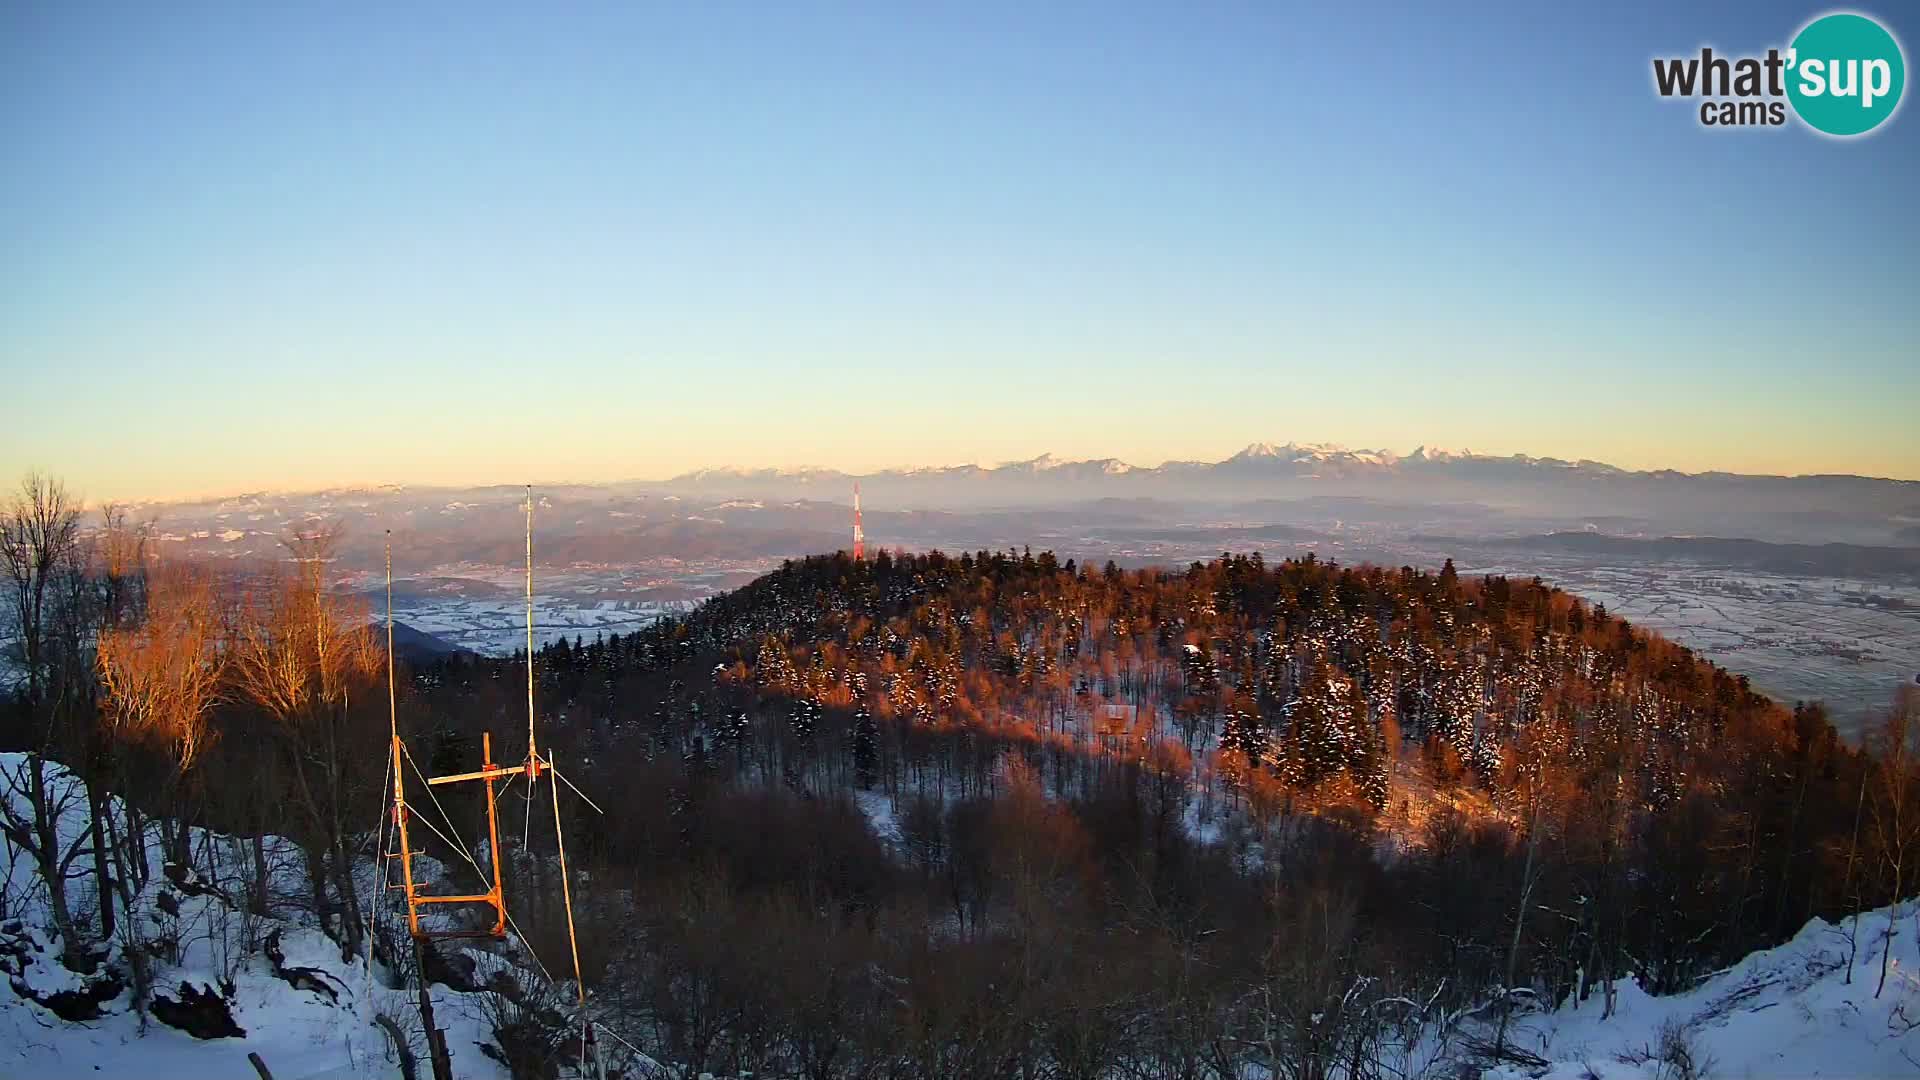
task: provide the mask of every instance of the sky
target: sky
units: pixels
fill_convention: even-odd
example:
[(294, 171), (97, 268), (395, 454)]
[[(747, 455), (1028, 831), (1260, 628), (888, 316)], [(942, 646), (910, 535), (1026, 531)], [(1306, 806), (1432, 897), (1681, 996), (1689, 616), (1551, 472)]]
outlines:
[[(1253, 440), (1409, 450), (1418, 445), (1606, 460), (1623, 466), (1920, 477), (1919, 117), (1909, 105), (1872, 136), (1841, 142), (1801, 128), (1714, 131), (1652, 89), (1651, 57), (1782, 47), (1822, 6), (1790, 4), (676, 4), (90, 4), (0, 4), (0, 472), (47, 468), (90, 497), (162, 497), (351, 484), (651, 479), (714, 465), (874, 468), (1033, 458), (1221, 459)], [(1875, 13), (1915, 52), (1920, 9), (1887, 4)]]

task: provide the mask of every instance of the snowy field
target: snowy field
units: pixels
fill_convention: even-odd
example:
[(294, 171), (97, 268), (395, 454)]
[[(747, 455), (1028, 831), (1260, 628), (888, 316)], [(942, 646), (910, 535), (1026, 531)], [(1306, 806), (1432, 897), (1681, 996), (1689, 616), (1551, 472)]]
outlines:
[[(692, 610), (700, 601), (756, 577), (760, 568), (595, 567), (536, 571), (534, 603), (535, 641), (540, 647), (562, 638), (592, 640), (596, 634), (629, 633), (667, 616)], [(505, 655), (526, 647), (525, 579), (518, 568), (460, 564), (435, 568), (430, 574), (395, 582), (394, 613), (398, 621), (452, 645), (484, 654)], [(381, 581), (363, 573), (346, 583), (366, 597), (377, 620), (384, 616), (386, 600)]]
[[(505, 655), (524, 648), (526, 640), (524, 599), (396, 598), (394, 609), (396, 620), (456, 646), (484, 654)], [(663, 616), (690, 609), (693, 601), (579, 600), (571, 598), (535, 598), (535, 641), (541, 647), (562, 638), (592, 640), (596, 634), (626, 633), (645, 627)]]
[(1842, 734), (1854, 736), (1891, 702), (1895, 687), (1920, 675), (1920, 588), (1896, 583), (1798, 577), (1675, 566), (1614, 566), (1535, 560), (1523, 566), (1510, 563), (1460, 567), (1461, 573), (1535, 574), (1641, 626), (1657, 630), (1735, 673), (1747, 675), (1755, 687), (1782, 701), (1819, 700), (1827, 703)]

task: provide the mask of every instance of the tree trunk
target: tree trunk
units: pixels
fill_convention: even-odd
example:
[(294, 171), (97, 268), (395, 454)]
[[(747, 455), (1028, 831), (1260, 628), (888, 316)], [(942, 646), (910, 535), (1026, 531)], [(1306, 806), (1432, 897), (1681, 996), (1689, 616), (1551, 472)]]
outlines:
[(176, 822), (178, 831), (174, 836), (170, 845), (171, 853), (171, 860), (187, 871), (192, 871), (191, 832), (192, 816), (183, 802)]
[(1881, 965), (1878, 985), (1874, 997), (1879, 998), (1884, 989), (1888, 975), (1898, 916), (1902, 901), (1904, 882), (1900, 860), (1895, 860), (1892, 867), (1893, 890), (1891, 903), (1888, 909), (1887, 924), (1883, 936)]
[(335, 888), (340, 897), (341, 911), (341, 941), (343, 962), (350, 962), (361, 953), (362, 927), (357, 899), (357, 888), (353, 878), (353, 861), (343, 838), (337, 837), (335, 842), (334, 867)]
[(26, 762), (29, 800), (33, 816), (34, 847), (33, 854), (49, 896), (50, 913), (62, 941), (62, 961), (70, 969), (83, 974), (92, 971), (92, 953), (80, 940), (68, 901), (65, 868), (62, 864), (57, 822), (47, 787), (45, 773), (47, 762), (38, 752), (29, 752)]
[(147, 820), (138, 807), (127, 801), (123, 806), (127, 824), (126, 833), (122, 839), (126, 865), (121, 869), (130, 879), (132, 892), (142, 889), (150, 877), (151, 870), (147, 860), (146, 840)]
[(92, 856), (100, 919), (99, 935), (102, 941), (110, 940), (115, 932), (114, 890), (111, 886), (112, 879), (109, 874), (110, 843), (108, 829), (104, 827), (104, 819), (109, 812), (107, 796), (102, 787), (89, 777), (86, 781), (90, 821)]
[(1778, 884), (1779, 894), (1774, 921), (1773, 933), (1777, 936), (1784, 934), (1789, 889), (1788, 883), (1794, 857), (1800, 816), (1812, 767), (1807, 763), (1803, 763), (1800, 769), (1799, 784), (1789, 821), (1783, 849)]
[(312, 907), (319, 929), (328, 936), (333, 936), (329, 921), (329, 907), (327, 901), (327, 883), (326, 852), (324, 848), (306, 845), (303, 849), (310, 889)]
[(1517, 973), (1518, 950), (1521, 942), (1526, 912), (1534, 884), (1533, 875), (1538, 843), (1539, 801), (1536, 795), (1529, 823), (1526, 859), (1523, 869), (1523, 880), (1508, 952), (1500, 1022), (1495, 1043), (1496, 1065), (1504, 1049), (1504, 1038), (1508, 1025), (1511, 1008), (1513, 983)]
[[(1852, 889), (1854, 868), (1857, 857), (1860, 826), (1869, 772), (1863, 770), (1856, 806), (1856, 810), (1843, 885), (1843, 893)], [(1857, 948), (1858, 923), (1862, 913), (1855, 897), (1853, 920), (1849, 923), (1848, 944), (1848, 957), (1844, 984), (1850, 985)]]
[(435, 1080), (452, 1080), (450, 1055), (446, 1047), (444, 1033), (437, 1028), (424, 953), (425, 945), (416, 937), (414, 945), (419, 984), (418, 1005), (428, 1044), (431, 1067)]
[(250, 910), (257, 915), (266, 915), (268, 910), (268, 867), (265, 853), (264, 834), (256, 832), (252, 839), (251, 848), (253, 867), (253, 886), (249, 900)]

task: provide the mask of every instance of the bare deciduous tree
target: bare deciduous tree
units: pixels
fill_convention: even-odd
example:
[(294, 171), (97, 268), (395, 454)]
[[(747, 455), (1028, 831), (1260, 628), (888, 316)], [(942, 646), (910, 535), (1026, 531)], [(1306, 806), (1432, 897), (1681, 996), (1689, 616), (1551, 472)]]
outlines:
[(50, 682), (48, 649), (51, 630), (48, 606), (55, 587), (56, 575), (73, 554), (77, 544), (80, 507), (61, 482), (36, 472), (25, 477), (0, 519), (0, 562), (4, 564), (14, 625), (16, 656), (23, 670), (27, 704), (38, 724), (51, 722), (42, 712)]
[(73, 570), (78, 538), (79, 506), (60, 481), (35, 472), (27, 476), (0, 517), (0, 563), (6, 576), (16, 658), (22, 670), (25, 762), (7, 778), (7, 784), (25, 796), (28, 812), (21, 815), (13, 798), (0, 798), (7, 838), (31, 855), (48, 894), (51, 914), (62, 940), (65, 962), (77, 969), (91, 968), (91, 952), (79, 941), (65, 886), (72, 863), (86, 851), (87, 833), (63, 839), (58, 828), (65, 804), (76, 794), (69, 783), (56, 792), (47, 781), (46, 757), (53, 748), (62, 701), (59, 691), (71, 682), (60, 671), (66, 658), (57, 651), (54, 610), (61, 597), (60, 578)]
[(190, 771), (214, 734), (208, 716), (220, 693), (225, 662), (223, 613), (219, 587), (211, 573), (199, 566), (169, 563), (158, 567), (149, 585), (145, 619), (130, 626), (108, 628), (99, 636), (98, 655), (101, 683), (106, 695), (105, 724), (120, 738), (157, 740), (165, 745), (180, 776)]
[(309, 527), (295, 531), (286, 540), (295, 568), (271, 573), (248, 592), (232, 640), (232, 669), (240, 694), (273, 717), (288, 755), (296, 804), (304, 824), (310, 884), (323, 927), (331, 925), (325, 891), (330, 879), (340, 899), (339, 935), (345, 956), (359, 951), (359, 905), (352, 876), (348, 813), (356, 772), (348, 726), (351, 691), (374, 680), (383, 661), (373, 642), (366, 605), (334, 592), (327, 571), (340, 540), (337, 528)]
[(1880, 855), (1892, 900), (1882, 938), (1880, 978), (1875, 997), (1885, 990), (1898, 915), (1907, 892), (1915, 846), (1920, 845), (1920, 691), (1904, 686), (1887, 712), (1878, 739), (1878, 758), (1871, 802), (1871, 821), (1875, 846)]

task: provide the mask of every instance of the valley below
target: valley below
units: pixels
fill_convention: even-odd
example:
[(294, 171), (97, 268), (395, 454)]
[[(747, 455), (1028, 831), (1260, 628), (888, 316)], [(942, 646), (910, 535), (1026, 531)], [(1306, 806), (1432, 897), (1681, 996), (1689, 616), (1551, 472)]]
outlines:
[[(1841, 732), (1854, 738), (1900, 686), (1920, 674), (1920, 587), (1831, 577), (1799, 577), (1698, 565), (1631, 564), (1555, 555), (1525, 556), (1467, 547), (1458, 550), (1456, 566), (1463, 575), (1535, 576), (1706, 655), (1781, 702), (1820, 701), (1828, 705)], [(759, 560), (706, 568), (578, 567), (544, 573), (537, 580), (535, 644), (633, 631), (771, 570), (779, 561)], [(497, 656), (525, 648), (526, 630), (518, 567), (439, 567), (439, 571), (483, 588), (396, 591), (395, 619), (452, 647)], [(1283, 546), (1259, 545), (1268, 558), (1296, 557), (1311, 552), (1322, 558), (1435, 568), (1452, 553), (1410, 545), (1305, 542)], [(1055, 550), (1061, 557), (1104, 562), (1108, 557), (1127, 567), (1176, 566), (1221, 554), (1171, 539), (1154, 552), (1099, 543)]]
[[(1823, 701), (1843, 734), (1856, 740), (1900, 686), (1920, 678), (1920, 548), (1912, 545), (1920, 504), (1911, 483), (1853, 478), (1653, 477), (1593, 465), (1425, 455), (1418, 481), (1341, 450), (1256, 446), (1222, 463), (1150, 469), (1043, 459), (986, 470), (937, 470), (867, 476), (865, 523), (869, 548), (912, 551), (1051, 550), (1060, 558), (1125, 567), (1183, 567), (1227, 552), (1433, 570), (1451, 558), (1461, 574), (1538, 577), (1701, 652), (1782, 702)], [(789, 559), (850, 547), (851, 479), (841, 474), (714, 471), (659, 482), (541, 487), (536, 512), (535, 644), (632, 631), (753, 580)], [(163, 548), (235, 564), (284, 558), (283, 533), (300, 522), (333, 521), (344, 530), (337, 580), (384, 613), (380, 568), (386, 531), (392, 530), (396, 569), (395, 618), (448, 648), (500, 655), (525, 647), (522, 488), (395, 488), (249, 496), (132, 508), (155, 526)]]

